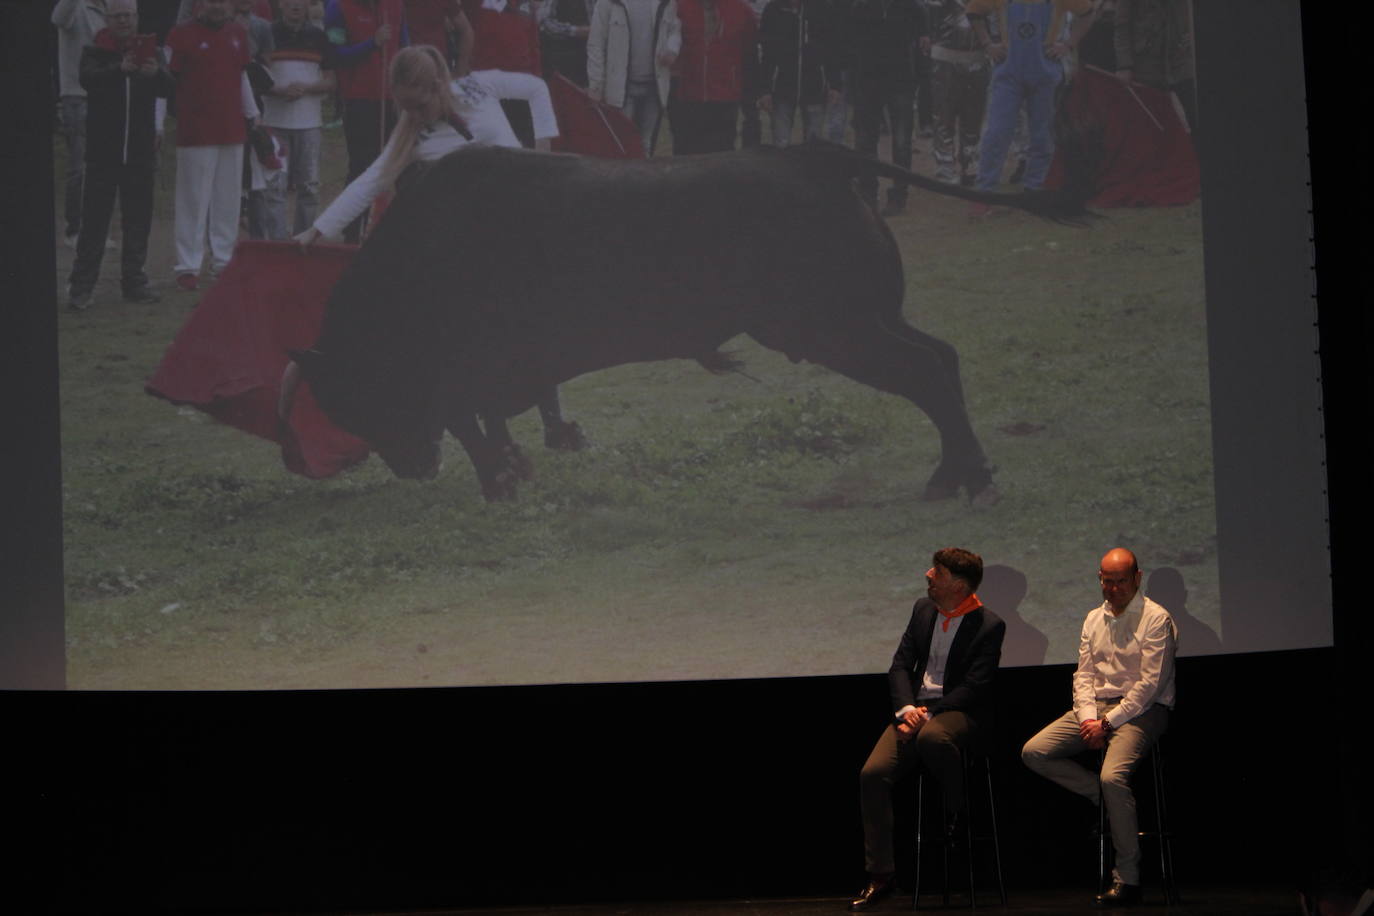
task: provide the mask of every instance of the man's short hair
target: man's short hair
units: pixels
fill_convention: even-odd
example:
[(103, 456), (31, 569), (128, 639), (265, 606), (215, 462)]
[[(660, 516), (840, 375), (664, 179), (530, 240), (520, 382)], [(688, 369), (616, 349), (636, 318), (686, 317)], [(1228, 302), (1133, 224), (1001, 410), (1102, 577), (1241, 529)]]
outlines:
[(933, 564), (941, 566), (968, 585), (970, 593), (976, 591), (983, 578), (983, 562), (981, 556), (963, 548), (948, 547), (936, 551), (933, 556)]

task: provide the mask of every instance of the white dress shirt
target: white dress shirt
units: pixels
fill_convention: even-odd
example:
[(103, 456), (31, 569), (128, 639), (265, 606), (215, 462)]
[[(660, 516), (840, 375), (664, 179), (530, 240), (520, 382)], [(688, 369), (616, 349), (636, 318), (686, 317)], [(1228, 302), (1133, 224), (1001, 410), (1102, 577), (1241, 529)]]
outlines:
[(1073, 678), (1075, 713), (1079, 723), (1098, 718), (1097, 701), (1121, 698), (1120, 702), (1105, 718), (1114, 729), (1145, 711), (1155, 702), (1172, 708), (1174, 704), (1174, 660), (1176, 648), (1176, 631), (1170, 615), (1162, 606), (1138, 592), (1119, 615), (1114, 615), (1106, 602), (1089, 612), (1082, 628), (1078, 666)]

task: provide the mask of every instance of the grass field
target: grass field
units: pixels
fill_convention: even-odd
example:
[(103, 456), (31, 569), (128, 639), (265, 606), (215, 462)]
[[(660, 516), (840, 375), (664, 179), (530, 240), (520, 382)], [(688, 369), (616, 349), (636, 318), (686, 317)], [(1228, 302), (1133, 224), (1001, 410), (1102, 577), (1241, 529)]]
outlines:
[[(987, 510), (917, 499), (939, 453), (933, 426), (912, 405), (740, 339), (729, 344), (753, 378), (708, 375), (692, 362), (643, 363), (581, 377), (563, 387), (565, 412), (582, 423), (594, 446), (581, 454), (545, 452), (533, 413), (512, 424), (539, 471), (514, 504), (484, 504), (463, 451), (450, 439), (443, 474), (426, 484), (394, 479), (377, 458), (330, 481), (309, 481), (284, 471), (276, 447), (144, 394), (143, 385), (196, 301), (171, 285), (171, 152), (161, 173), (149, 268), (164, 301), (140, 307), (119, 301), (117, 256), (107, 255), (94, 309), (78, 314), (59, 307), (69, 686), (149, 689), (380, 686), (649, 680), (851, 673), (885, 670), (934, 548), (956, 543), (980, 551), (989, 565), (1025, 574), (1025, 592), (983, 592), (988, 605), (1048, 638), (1047, 662), (1072, 660), (1083, 613), (1098, 601), (1094, 564), (1109, 546), (1133, 546), (1149, 572), (1170, 566), (1182, 574), (1192, 615), (1219, 630), (1200, 207), (1115, 211), (1088, 229), (1059, 227), (1016, 214), (973, 219), (964, 203), (913, 191), (907, 214), (890, 221), (907, 265), (907, 319), (959, 348), (971, 418), (997, 471), (1003, 501)], [(343, 161), (341, 132), (327, 133), (325, 200), (339, 191)], [(60, 250), (59, 289), (64, 289), (71, 253)]]

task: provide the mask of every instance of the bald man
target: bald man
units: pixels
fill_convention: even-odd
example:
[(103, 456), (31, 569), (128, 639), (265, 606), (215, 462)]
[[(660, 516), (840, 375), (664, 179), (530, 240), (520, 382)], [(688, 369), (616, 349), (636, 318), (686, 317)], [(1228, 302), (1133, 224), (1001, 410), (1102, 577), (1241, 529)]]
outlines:
[[(1177, 631), (1166, 609), (1138, 592), (1142, 577), (1134, 554), (1123, 548), (1115, 548), (1102, 557), (1099, 576), (1104, 602), (1089, 612), (1082, 629), (1077, 670), (1073, 678), (1073, 709), (1040, 731), (1024, 745), (1022, 757), (1029, 768), (1097, 805), (1100, 795), (1106, 807), (1116, 859), (1112, 886), (1094, 900), (1098, 907), (1130, 906), (1140, 901), (1139, 852), (1135, 803), (1128, 780), (1139, 762), (1165, 730), (1175, 697), (1174, 670)], [(1070, 758), (1086, 750), (1104, 750), (1105, 758), (1100, 774), (1094, 774)]]

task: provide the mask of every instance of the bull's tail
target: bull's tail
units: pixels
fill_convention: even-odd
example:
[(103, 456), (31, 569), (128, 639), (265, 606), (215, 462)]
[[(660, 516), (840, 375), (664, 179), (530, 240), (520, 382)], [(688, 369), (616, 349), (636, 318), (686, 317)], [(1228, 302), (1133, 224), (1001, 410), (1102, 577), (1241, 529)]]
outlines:
[(886, 177), (929, 192), (983, 204), (1016, 208), (1059, 223), (1083, 225), (1096, 215), (1087, 209), (1086, 204), (1096, 192), (1093, 179), (1098, 157), (1094, 154), (1090, 136), (1085, 133), (1065, 133), (1058, 141), (1064, 164), (1064, 181), (1059, 189), (1008, 193), (981, 191), (939, 181), (891, 164), (870, 158), (846, 147), (818, 140), (787, 148), (801, 155), (820, 158), (830, 167), (839, 166), (850, 179), (865, 174)]
[(714, 374), (721, 374), (742, 369), (744, 365), (743, 361), (729, 353), (719, 350), (714, 351), (697, 356), (696, 361), (705, 369)]
[(700, 355), (695, 358), (700, 366), (713, 374), (724, 374), (730, 372), (736, 373), (755, 382), (760, 381), (744, 371), (745, 362), (727, 351), (716, 350)]

